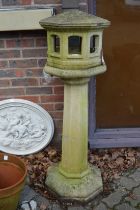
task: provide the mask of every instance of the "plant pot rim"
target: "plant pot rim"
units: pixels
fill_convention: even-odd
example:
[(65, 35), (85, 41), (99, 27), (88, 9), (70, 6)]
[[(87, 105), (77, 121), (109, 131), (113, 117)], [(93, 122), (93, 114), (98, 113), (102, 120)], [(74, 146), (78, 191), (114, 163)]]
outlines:
[[(10, 163), (10, 157), (11, 158), (15, 159), (22, 164), (20, 165), (17, 164), (22, 170), (23, 168), (23, 174), (19, 180), (14, 184), (9, 186), (10, 187), (7, 187), (0, 189), (0, 198), (4, 197), (8, 197), (10, 195), (15, 194), (18, 190), (19, 192), (19, 185), (22, 185), (22, 182), (23, 184), (27, 174), (27, 168), (23, 160), (20, 158), (14, 155), (9, 154), (0, 152), (0, 159), (3, 156), (8, 156), (9, 158), (7, 161), (7, 163)], [(1, 162), (5, 162), (5, 160), (2, 161), (1, 159), (0, 162), (1, 165)], [(11, 162), (12, 163), (16, 165), (16, 164), (17, 163)]]

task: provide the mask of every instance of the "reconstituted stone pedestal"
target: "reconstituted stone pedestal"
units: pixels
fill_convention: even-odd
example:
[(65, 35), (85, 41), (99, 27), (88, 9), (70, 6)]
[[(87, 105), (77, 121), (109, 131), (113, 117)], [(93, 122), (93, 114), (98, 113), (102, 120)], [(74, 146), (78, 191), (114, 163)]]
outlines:
[(98, 169), (92, 168), (88, 165), (88, 80), (87, 77), (84, 81), (83, 79), (77, 80), (66, 80), (64, 86), (64, 106), (63, 123), (62, 146), (62, 158), (59, 166), (51, 167), (48, 171), (46, 182), (46, 184), (50, 190), (58, 196), (62, 200), (78, 201), (82, 202), (86, 202), (93, 198), (102, 191), (102, 182), (101, 175)]
[(86, 202), (92, 199), (98, 195), (103, 189), (102, 188), (102, 181), (100, 173), (98, 169), (96, 168), (89, 168), (89, 173), (82, 178), (68, 178), (61, 174), (58, 167), (56, 166), (52, 166), (54, 167), (50, 167), (48, 171), (48, 175), (46, 180), (46, 184), (51, 190), (56, 196), (57, 194), (58, 199), (66, 200), (71, 201), (75, 201)]
[(110, 21), (76, 10), (70, 10), (47, 19), (44, 19), (40, 21), (41, 26), (47, 30), (48, 50), (48, 54), (47, 63), (44, 68), (44, 71), (50, 74), (61, 78), (64, 82), (64, 104), (63, 121), (62, 144), (62, 158), (59, 166), (50, 168), (47, 175), (46, 184), (51, 191), (58, 195), (60, 199), (67, 200), (72, 200), (85, 202), (93, 198), (102, 191), (102, 181), (100, 172), (94, 168), (90, 168), (88, 164), (88, 83), (91, 77), (106, 71), (106, 66), (102, 54), (102, 36), (104, 28), (110, 25)]

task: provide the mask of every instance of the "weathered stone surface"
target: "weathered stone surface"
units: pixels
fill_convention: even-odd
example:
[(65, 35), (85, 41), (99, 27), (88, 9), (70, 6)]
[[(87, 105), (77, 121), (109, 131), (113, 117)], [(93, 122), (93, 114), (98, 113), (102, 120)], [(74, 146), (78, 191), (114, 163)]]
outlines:
[(68, 206), (68, 210), (85, 210), (85, 208), (81, 206), (71, 207), (73, 206), (69, 207)]
[[(35, 210), (40, 210), (41, 203), (42, 205), (43, 203), (45, 207), (46, 205), (47, 210), (65, 210), (63, 209), (72, 210), (120, 210), (140, 210), (140, 187), (140, 182), (138, 178), (138, 174), (140, 171), (140, 169), (138, 169), (132, 173), (131, 171), (131, 175), (128, 172), (126, 177), (126, 173), (124, 176), (128, 180), (126, 181), (133, 180), (132, 177), (137, 177), (137, 181), (139, 184), (139, 186), (135, 187), (130, 190), (125, 190), (125, 188), (119, 185), (121, 184), (117, 180), (119, 189), (115, 192), (110, 194), (106, 199), (105, 197), (102, 201), (102, 196), (96, 200), (96, 198), (89, 204), (84, 205), (80, 204), (76, 206), (69, 202), (69, 206), (63, 206), (58, 202), (52, 202), (47, 199), (36, 192), (28, 186), (26, 185), (21, 195), (20, 204), (23, 201), (28, 204), (29, 201), (34, 200), (37, 202), (37, 209)], [(24, 206), (28, 209), (28, 205)], [(99, 203), (98, 207), (97, 205), (98, 201)], [(128, 178), (130, 175), (131, 177), (132, 178)], [(21, 208), (17, 209), (21, 210)]]
[(51, 210), (62, 210), (62, 209), (59, 204), (53, 204), (51, 205), (46, 209)]
[(135, 187), (139, 185), (140, 184), (131, 178), (126, 177), (122, 177), (120, 180), (120, 185), (124, 187), (128, 190), (131, 190)]
[(140, 185), (139, 187), (134, 189), (133, 192), (135, 199), (139, 201), (140, 204)]
[(94, 210), (108, 210), (106, 206), (102, 203), (100, 204), (95, 208), (92, 209)]
[(24, 210), (30, 210), (30, 205), (29, 207), (28, 203), (25, 203), (21, 205), (21, 209)]
[[(106, 72), (106, 66), (102, 55), (101, 57), (102, 47), (102, 36), (103, 30), (100, 30), (110, 25), (110, 21), (84, 13), (79, 10), (70, 10), (72, 11), (67, 11), (51, 18), (45, 19), (40, 21), (41, 26), (47, 30), (48, 50), (48, 56), (47, 63), (45, 66), (44, 71), (51, 75), (58, 76), (64, 80), (64, 105), (63, 122), (62, 145), (62, 157), (59, 166), (55, 167), (55, 166), (48, 170), (46, 181), (46, 186), (62, 200), (73, 200), (85, 202), (97, 196), (103, 189), (101, 173), (95, 169), (92, 171), (88, 165), (87, 154), (88, 156), (88, 83), (91, 76)], [(77, 47), (72, 45), (73, 40), (78, 40)], [(91, 37), (92, 36), (94, 47), (90, 47)], [(92, 35), (92, 31), (96, 30), (96, 35)], [(56, 44), (56, 39), (58, 40), (59, 44)], [(74, 35), (76, 29), (76, 35)], [(85, 45), (79, 43), (85, 43)]]
[(132, 196), (132, 198), (129, 196), (125, 198), (125, 201), (131, 204), (131, 206), (136, 207), (139, 205), (140, 201), (136, 199), (135, 200), (135, 196), (134, 199)]
[(101, 28), (99, 27), (103, 28), (104, 26), (104, 28), (110, 25), (110, 23), (108, 20), (95, 16), (88, 14), (79, 10), (71, 10), (58, 14), (60, 15), (49, 17), (51, 18), (46, 18), (40, 21), (40, 25), (44, 28), (54, 28), (52, 27), (59, 28), (76, 28), (76, 29), (80, 27), (87, 28), (97, 28), (95, 27)]
[(137, 169), (134, 173), (129, 176), (130, 177), (134, 179), (135, 181), (140, 183), (140, 170)]
[[(49, 210), (49, 206), (51, 210), (55, 210), (56, 209), (52, 209), (53, 204), (52, 206), (49, 201), (50, 200), (45, 199), (47, 198), (41, 196), (41, 195), (37, 193), (31, 188), (27, 185), (26, 185), (23, 190), (21, 194), (19, 204), (19, 209), (17, 210), (21, 210), (20, 208), (21, 206), (24, 207), (25, 210), (28, 210), (29, 206), (29, 202), (31, 201), (35, 201), (37, 203), (37, 207), (36, 210), (40, 210), (40, 206), (43, 205), (45, 205)], [(55, 208), (59, 210), (61, 209), (57, 208)]]
[(64, 176), (59, 172), (59, 168), (54, 166), (52, 167), (50, 167), (48, 171), (48, 175), (46, 179), (46, 185), (54, 192), (55, 192), (60, 199), (65, 200), (72, 200), (86, 202), (92, 198), (95, 198), (101, 191), (102, 193), (102, 181), (101, 176), (99, 170), (97, 170), (94, 168), (89, 169), (89, 173), (84, 176), (85, 177), (79, 178), (68, 178)]
[(37, 198), (36, 199), (38, 206), (44, 205), (48, 207), (50, 204), (49, 200), (44, 197), (43, 197), (39, 195), (35, 197)]
[(137, 168), (137, 171), (140, 172), (140, 168)]
[(23, 190), (20, 197), (20, 203), (23, 201), (29, 201), (38, 195), (37, 194), (32, 188), (31, 188), (27, 185), (26, 185)]
[(102, 200), (105, 204), (106, 203), (109, 208), (113, 208), (115, 205), (119, 204), (122, 199), (122, 197), (126, 195), (128, 193), (124, 190), (125, 191), (121, 190), (119, 190), (111, 194), (106, 198)]
[(132, 207), (127, 203), (123, 203), (125, 204), (122, 204), (116, 207), (116, 210), (136, 210), (136, 208)]

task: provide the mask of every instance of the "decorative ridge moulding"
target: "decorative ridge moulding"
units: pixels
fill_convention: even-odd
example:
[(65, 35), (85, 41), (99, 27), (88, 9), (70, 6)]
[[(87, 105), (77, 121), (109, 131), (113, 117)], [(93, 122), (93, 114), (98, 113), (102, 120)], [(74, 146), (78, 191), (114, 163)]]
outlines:
[(35, 7), (26, 7), (18, 8), (20, 7), (15, 8), (11, 7), (13, 8), (8, 8), (0, 9), (0, 31), (8, 31), (27, 30), (34, 30), (41, 29), (42, 31), (42, 28), (39, 23), (40, 19), (52, 16), (53, 14), (54, 16), (54, 10), (53, 8)]

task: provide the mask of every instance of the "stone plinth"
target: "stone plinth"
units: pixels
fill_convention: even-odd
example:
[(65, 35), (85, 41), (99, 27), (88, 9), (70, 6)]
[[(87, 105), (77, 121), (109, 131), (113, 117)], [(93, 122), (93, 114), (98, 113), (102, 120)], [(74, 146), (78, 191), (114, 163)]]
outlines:
[(48, 175), (46, 180), (46, 184), (51, 190), (58, 198), (59, 199), (67, 201), (75, 201), (86, 202), (94, 198), (95, 197), (103, 190), (102, 183), (101, 175), (99, 170), (93, 167), (94, 168), (89, 168), (89, 170), (87, 174), (84, 177), (80, 178), (69, 178), (61, 174), (58, 167), (53, 167), (55, 166), (51, 167), (50, 167), (48, 171)]
[(66, 83), (64, 85), (64, 108), (63, 123), (62, 146), (62, 159), (59, 165), (50, 168), (47, 175), (46, 184), (60, 199), (69, 200), (73, 201), (74, 200), (78, 201), (85, 202), (95, 197), (98, 193), (102, 191), (102, 181), (100, 171), (95, 168), (91, 168), (88, 164), (87, 155), (88, 157), (88, 80), (74, 80), (66, 80)]

